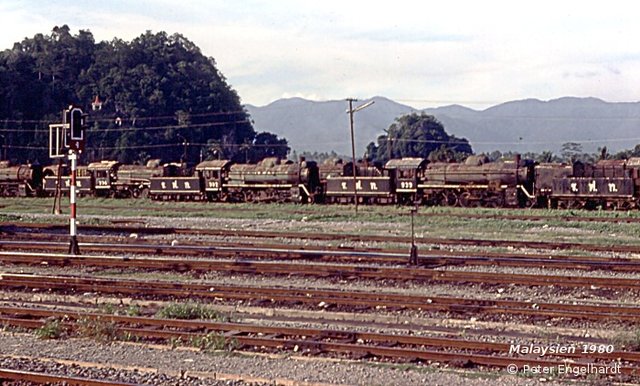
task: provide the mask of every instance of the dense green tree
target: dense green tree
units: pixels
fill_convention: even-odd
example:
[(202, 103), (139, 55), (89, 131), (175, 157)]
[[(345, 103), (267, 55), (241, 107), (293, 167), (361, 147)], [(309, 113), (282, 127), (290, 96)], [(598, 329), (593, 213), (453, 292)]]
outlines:
[(311, 160), (315, 161), (319, 164), (321, 164), (327, 160), (333, 160), (338, 159), (347, 160), (351, 160), (351, 157), (346, 155), (338, 155), (335, 151), (327, 152), (319, 152), (315, 151), (313, 152), (307, 151), (299, 153), (299, 154), (294, 151), (294, 154), (289, 158), (296, 161), (300, 158), (304, 158), (307, 160)]
[(280, 139), (274, 134), (266, 132), (261, 132), (256, 135), (253, 145), (252, 157), (248, 160), (251, 162), (256, 162), (267, 157), (276, 157), (282, 159), (286, 159), (289, 151), (288, 143), (286, 139)]
[(617, 153), (611, 156), (611, 158), (620, 160), (621, 159), (628, 159), (634, 157), (640, 157), (640, 144), (637, 144), (633, 149), (629, 150), (624, 150)]
[(459, 160), (473, 153), (471, 147), (466, 139), (460, 138), (447, 134), (442, 124), (432, 115), (412, 113), (398, 118), (386, 131), (386, 135), (378, 136), (377, 145), (372, 142), (367, 146), (367, 155), (373, 162), (385, 162), (392, 158), (411, 157), (418, 157), (429, 158), (432, 153), (432, 159), (439, 160)]
[[(258, 138), (237, 94), (218, 70), (214, 59), (203, 55), (197, 46), (180, 34), (153, 33), (148, 31), (130, 42), (117, 39), (107, 42), (96, 43), (90, 31), (81, 31), (74, 36), (67, 25), (53, 28), (51, 35), (37, 34), (0, 53), (0, 134), (10, 150), (10, 158), (18, 162), (37, 159), (48, 163), (48, 124), (61, 121), (60, 112), (70, 104), (77, 105), (90, 115), (87, 150), (83, 160), (117, 159), (123, 162), (141, 162), (149, 158), (160, 158), (166, 161), (176, 161), (182, 158), (194, 163), (202, 157), (216, 158), (222, 156), (243, 162), (246, 154), (239, 147), (248, 143), (251, 160), (260, 157), (256, 152), (270, 144), (279, 146), (274, 155), (286, 157), (286, 141), (264, 135)], [(98, 95), (101, 101), (100, 109), (92, 110), (92, 103)], [(215, 154), (210, 150), (215, 143), (220, 152)], [(260, 146), (253, 146), (256, 139), (261, 141)]]

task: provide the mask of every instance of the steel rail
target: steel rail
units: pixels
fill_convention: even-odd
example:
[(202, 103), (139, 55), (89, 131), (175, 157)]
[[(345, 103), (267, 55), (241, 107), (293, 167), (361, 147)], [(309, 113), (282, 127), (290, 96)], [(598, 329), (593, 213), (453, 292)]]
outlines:
[(409, 309), (425, 311), (498, 315), (508, 314), (535, 317), (564, 318), (591, 320), (619, 320), (637, 322), (640, 318), (640, 307), (620, 306), (597, 304), (536, 303), (521, 301), (416, 295), (373, 293), (358, 291), (347, 291), (239, 286), (195, 284), (169, 282), (79, 277), (14, 274), (0, 274), (0, 288), (21, 288), (84, 292), (88, 291), (106, 294), (124, 294), (132, 296), (162, 296), (182, 298), (189, 298), (266, 301), (316, 305), (323, 302), (327, 305), (373, 308), (382, 307), (389, 309)]
[(488, 272), (441, 270), (417, 267), (413, 268), (357, 265), (351, 264), (333, 264), (269, 262), (242, 260), (234, 261), (203, 259), (149, 258), (121, 256), (101, 256), (11, 252), (0, 252), (0, 262), (27, 265), (86, 266), (117, 268), (165, 270), (184, 272), (189, 271), (203, 272), (207, 271), (230, 272), (251, 274), (288, 275), (296, 275), (320, 277), (346, 277), (353, 278), (407, 280), (445, 282), (462, 282), (492, 284), (514, 284), (544, 286), (548, 285), (572, 287), (584, 287), (621, 288), (631, 290), (640, 290), (640, 281), (633, 278), (616, 278), (596, 276), (548, 275), (524, 274), (500, 274)]
[[(341, 240), (360, 242), (381, 242), (409, 244), (412, 236), (371, 235), (364, 234), (292, 232), (249, 230), (181, 228), (173, 227), (146, 227), (87, 225), (83, 225), (82, 229), (86, 232), (114, 232), (128, 235), (132, 233), (162, 235), (176, 234), (197, 235), (206, 235), (232, 237), (275, 238), (289, 238), (303, 240), (328, 240), (332, 241)], [(605, 245), (600, 245), (584, 243), (510, 240), (470, 239), (465, 238), (453, 239), (422, 237), (416, 236), (415, 242), (421, 244), (469, 246), (480, 246), (526, 248), (568, 250), (575, 250), (628, 253), (640, 253), (640, 245), (621, 245), (617, 244)], [(55, 230), (62, 231), (66, 229), (64, 225), (56, 224), (39, 224), (31, 223), (25, 224), (6, 222), (0, 223), (0, 227), (7, 229), (10, 233), (12, 228), (30, 228), (44, 230)]]
[(10, 380), (13, 381), (32, 382), (38, 384), (50, 385), (51, 384), (60, 384), (78, 386), (134, 386), (137, 384), (112, 381), (94, 379), (90, 379), (71, 376), (48, 374), (30, 371), (26, 371), (0, 368), (0, 381)]
[[(566, 363), (580, 367), (595, 363), (586, 363), (581, 360), (604, 360), (618, 362), (622, 361), (636, 363), (640, 362), (640, 352), (614, 351), (610, 353), (596, 353), (585, 355), (579, 352), (562, 352), (554, 353), (556, 360), (538, 358), (508, 356), (511, 344), (448, 338), (438, 338), (409, 335), (388, 334), (307, 328), (274, 327), (245, 324), (184, 320), (165, 319), (43, 309), (11, 307), (0, 307), (0, 314), (15, 316), (0, 318), (0, 323), (8, 325), (25, 327), (20, 323), (24, 320), (15, 317), (63, 318), (67, 320), (92, 319), (116, 323), (116, 328), (121, 332), (149, 339), (166, 339), (176, 338), (193, 339), (214, 331), (230, 341), (234, 341), (243, 347), (251, 346), (283, 349), (304, 348), (318, 353), (327, 352), (380, 356), (398, 359), (413, 360), (467, 361), (476, 365), (505, 367), (510, 364), (551, 366)], [(635, 374), (640, 372), (640, 368), (636, 366), (621, 366), (621, 371), (627, 374)], [(440, 351), (444, 349), (462, 350), (453, 352)], [(478, 353), (468, 353), (469, 349), (479, 351)], [(30, 327), (34, 321), (27, 319)], [(70, 322), (66, 322), (69, 327), (74, 326)], [(487, 351), (497, 355), (486, 355)]]
[[(204, 244), (173, 245), (160, 243), (124, 242), (119, 243), (109, 242), (83, 242), (78, 244), (86, 252), (111, 252), (115, 250), (121, 253), (156, 254), (207, 257), (261, 258), (340, 262), (403, 264), (408, 262), (408, 255), (406, 251), (395, 249), (384, 250), (377, 248), (361, 250), (331, 247), (302, 247), (283, 244), (272, 244), (257, 246), (240, 243), (217, 242)], [(423, 250), (418, 257), (419, 264), (430, 266), (461, 265), (539, 267), (590, 270), (597, 269), (621, 272), (640, 272), (640, 259), (599, 257), (595, 256), (578, 256), (457, 251)], [(40, 241), (0, 240), (0, 250), (64, 251), (68, 249), (68, 242)]]

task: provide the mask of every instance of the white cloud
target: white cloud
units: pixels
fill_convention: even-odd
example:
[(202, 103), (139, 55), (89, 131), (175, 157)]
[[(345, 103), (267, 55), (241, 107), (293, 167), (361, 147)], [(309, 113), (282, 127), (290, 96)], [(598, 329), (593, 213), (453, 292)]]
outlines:
[(215, 58), (219, 68), (246, 103), (265, 104), (283, 96), (312, 96), (320, 100), (381, 95), (409, 102), (417, 108), (457, 102), (478, 108), (512, 99), (535, 97), (545, 99), (567, 95), (600, 97), (609, 100), (640, 100), (640, 52), (629, 41), (640, 33), (640, 24), (634, 20), (635, 11), (622, 2), (610, 4), (569, 0), (560, 2), (544, 0), (526, 4), (503, 1), (470, 1), (420, 2), (401, 0), (380, 4), (354, 0), (349, 2), (330, 0), (321, 2), (277, 1), (245, 1), (241, 2), (148, 0), (136, 2), (117, 1), (94, 1), (74, 2), (66, 0), (54, 2), (3, 1), (0, 5), (0, 22), (3, 26), (0, 47), (9, 48), (15, 42), (39, 33), (50, 33), (52, 26), (67, 24), (75, 31), (89, 28), (97, 40), (110, 40), (115, 37), (130, 40), (149, 30), (181, 33), (198, 45), (204, 54)]

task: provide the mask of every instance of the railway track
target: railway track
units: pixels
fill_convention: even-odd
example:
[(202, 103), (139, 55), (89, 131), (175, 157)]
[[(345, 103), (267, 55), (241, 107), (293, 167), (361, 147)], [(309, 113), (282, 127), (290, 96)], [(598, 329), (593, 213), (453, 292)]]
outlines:
[(80, 312), (62, 311), (40, 308), (0, 307), (0, 323), (9, 326), (31, 329), (42, 327), (49, 320), (55, 319), (62, 320), (66, 328), (73, 329), (78, 320), (91, 320), (97, 323), (109, 323), (119, 333), (144, 339), (167, 341), (173, 339), (192, 342), (212, 334), (224, 341), (224, 347), (256, 351), (268, 350), (301, 352), (313, 355), (325, 354), (360, 358), (373, 357), (396, 361), (443, 362), (465, 366), (476, 366), (504, 368), (510, 365), (525, 366), (557, 366), (564, 363), (580, 368), (615, 363), (619, 364), (621, 373), (634, 375), (640, 373), (640, 352), (617, 351), (585, 354), (573, 352), (559, 353), (542, 358), (510, 355), (511, 344), (453, 338), (438, 338), (422, 336), (308, 328), (273, 327), (249, 324), (151, 318)]
[(48, 385), (57, 384), (73, 386), (134, 386), (137, 384), (95, 379), (91, 379), (69, 376), (42, 373), (38, 372), (7, 369), (0, 368), (0, 381), (3, 385), (6, 382), (30, 382), (36, 384)]
[(634, 307), (618, 305), (594, 304), (539, 303), (507, 300), (485, 299), (474, 299), (458, 297), (432, 296), (366, 292), (245, 286), (194, 284), (160, 281), (151, 281), (60, 276), (13, 274), (0, 274), (0, 288), (9, 289), (43, 290), (61, 292), (93, 292), (105, 295), (125, 295), (135, 297), (159, 297), (173, 299), (190, 299), (238, 301), (250, 301), (254, 303), (305, 305), (315, 308), (322, 303), (327, 307), (335, 306), (361, 310), (373, 310), (377, 309), (398, 310), (406, 309), (433, 312), (444, 312), (456, 315), (515, 315), (538, 319), (545, 318), (562, 318), (578, 320), (606, 321), (611, 320), (634, 322), (640, 318), (640, 307)]
[(640, 281), (633, 278), (615, 278), (598, 276), (550, 275), (522, 274), (499, 274), (487, 272), (445, 270), (417, 267), (407, 267), (365, 266), (358, 264), (291, 263), (287, 262), (270, 262), (247, 260), (193, 259), (175, 258), (150, 258), (119, 256), (102, 256), (12, 252), (0, 252), (0, 262), (7, 264), (46, 266), (87, 266), (107, 268), (134, 269), (143, 269), (186, 272), (226, 272), (267, 275), (295, 275), (321, 277), (352, 278), (383, 280), (409, 280), (433, 282), (473, 283), (488, 284), (514, 284), (532, 286), (590, 287), (615, 288), (635, 291), (640, 290)]
[[(369, 264), (385, 264), (400, 265), (408, 263), (408, 251), (399, 249), (382, 249), (378, 248), (362, 249), (325, 246), (294, 246), (287, 244), (260, 244), (232, 242), (213, 242), (173, 245), (154, 242), (143, 242), (114, 237), (82, 237), (88, 242), (78, 243), (82, 251), (96, 253), (117, 251), (121, 253), (184, 256), (234, 258), (259, 259), (299, 260)], [(426, 266), (446, 266), (450, 265), (527, 267), (610, 271), (623, 272), (640, 272), (640, 259), (585, 256), (459, 251), (435, 250), (421, 250), (418, 255), (418, 264)], [(68, 236), (38, 234), (28, 236), (28, 240), (0, 240), (0, 250), (37, 251), (68, 251)], [(59, 241), (32, 241), (32, 237), (38, 240), (61, 240)]]
[[(278, 239), (312, 240), (362, 242), (372, 242), (406, 244), (411, 244), (411, 236), (376, 235), (337, 233), (286, 232), (251, 230), (182, 228), (170, 227), (156, 227), (116, 225), (112, 226), (96, 225), (84, 225), (80, 228), (83, 233), (100, 232), (128, 236), (132, 234), (145, 235), (175, 235), (232, 237)], [(597, 252), (640, 253), (640, 245), (622, 245), (614, 244), (608, 245), (581, 243), (514, 240), (464, 239), (460, 238), (454, 239), (415, 237), (415, 242), (419, 244), (446, 246), (473, 246), (540, 249), (541, 250), (575, 250)], [(0, 223), (0, 232), (11, 236), (26, 230), (42, 232), (56, 232), (63, 234), (68, 233), (68, 225), (56, 224), (34, 223), (22, 224), (21, 223)]]

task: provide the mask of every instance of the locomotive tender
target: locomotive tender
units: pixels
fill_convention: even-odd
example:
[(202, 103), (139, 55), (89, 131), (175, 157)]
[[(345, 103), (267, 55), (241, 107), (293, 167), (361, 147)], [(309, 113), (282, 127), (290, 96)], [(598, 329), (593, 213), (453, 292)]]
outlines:
[[(351, 163), (333, 159), (318, 165), (314, 162), (302, 159), (298, 162), (267, 158), (257, 164), (236, 164), (228, 160), (201, 161), (191, 172), (184, 164), (172, 163), (160, 165), (159, 159), (144, 165), (123, 165), (114, 161), (100, 161), (78, 169), (78, 194), (111, 197), (149, 197), (155, 200), (191, 200), (235, 202), (353, 203), (355, 196), (361, 204), (407, 204), (473, 207), (521, 207), (631, 209), (640, 208), (640, 157), (623, 160), (605, 160), (592, 164), (577, 162), (572, 165), (557, 163), (536, 163), (518, 158), (489, 162), (485, 156), (472, 156), (462, 163), (431, 162), (422, 158), (392, 159), (384, 165), (373, 165), (366, 162)], [(68, 168), (64, 165), (58, 168), (35, 165), (10, 166), (6, 161), (0, 163), (0, 196), (29, 196), (52, 195), (59, 184), (63, 193), (69, 190)]]

